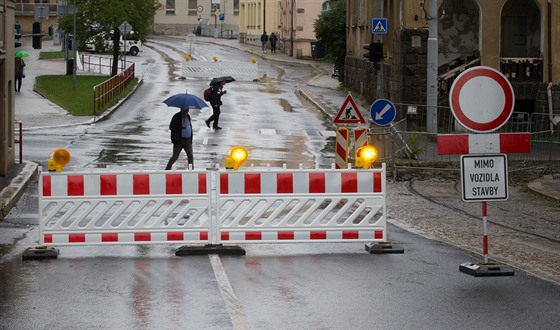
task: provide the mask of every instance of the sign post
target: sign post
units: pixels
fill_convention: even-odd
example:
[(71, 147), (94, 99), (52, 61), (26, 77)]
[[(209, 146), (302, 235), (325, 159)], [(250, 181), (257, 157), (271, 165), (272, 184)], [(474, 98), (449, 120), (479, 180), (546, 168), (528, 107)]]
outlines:
[[(489, 263), (488, 252), (487, 201), (503, 201), (508, 199), (508, 183), (507, 156), (503, 154), (492, 154), (491, 152), (507, 150), (511, 152), (528, 152), (530, 147), (526, 135), (518, 135), (510, 134), (471, 134), (467, 136), (446, 134), (438, 136), (438, 154), (452, 154), (469, 153), (461, 156), (461, 176), (462, 198), (464, 202), (482, 202), (483, 242), (483, 252), (484, 260), (483, 264), (471, 263), (464, 263), (460, 265), (459, 271), (475, 276), (514, 276), (514, 271), (509, 267)], [(513, 112), (515, 100), (512, 85), (502, 73), (490, 67), (479, 66), (468, 69), (458, 76), (451, 87), (449, 101), (453, 115), (459, 124), (471, 131), (478, 133), (491, 133), (506, 124)], [(522, 142), (512, 145), (511, 140)]]

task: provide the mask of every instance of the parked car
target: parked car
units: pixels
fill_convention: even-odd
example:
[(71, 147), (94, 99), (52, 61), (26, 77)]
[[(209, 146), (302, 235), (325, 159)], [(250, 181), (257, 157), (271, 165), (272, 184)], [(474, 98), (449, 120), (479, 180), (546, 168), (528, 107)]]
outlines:
[[(90, 38), (86, 43), (86, 50), (89, 52), (103, 53), (104, 52), (111, 52), (113, 49), (113, 31), (109, 32), (103, 32), (96, 35)], [(126, 53), (130, 55), (135, 56), (142, 50), (142, 44), (137, 35), (132, 31), (126, 35)], [(121, 34), (119, 43), (120, 51), (123, 52), (125, 51), (125, 40), (124, 35)]]

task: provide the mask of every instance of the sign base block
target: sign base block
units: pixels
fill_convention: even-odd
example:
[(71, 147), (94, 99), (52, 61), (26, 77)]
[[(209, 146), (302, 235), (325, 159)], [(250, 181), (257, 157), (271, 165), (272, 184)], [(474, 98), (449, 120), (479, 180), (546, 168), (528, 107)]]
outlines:
[(225, 246), (221, 244), (208, 244), (204, 246), (181, 246), (175, 253), (176, 256), (201, 255), (217, 254), (220, 255), (240, 255), (242, 256), (246, 254), (246, 251), (242, 248), (238, 246)]
[(459, 271), (476, 277), (506, 276), (514, 276), (514, 271), (511, 267), (503, 265), (497, 264), (484, 264), (468, 263), (464, 263), (459, 266)]
[(383, 242), (381, 243), (369, 243), (365, 244), (365, 250), (369, 252), (371, 254), (400, 254), (404, 253), (404, 248), (399, 245), (389, 242)]
[(22, 255), (22, 259), (25, 260), (31, 260), (52, 259), (57, 259), (58, 254), (58, 250), (55, 249), (51, 247), (41, 246), (37, 246), (39, 247), (35, 247), (26, 249)]

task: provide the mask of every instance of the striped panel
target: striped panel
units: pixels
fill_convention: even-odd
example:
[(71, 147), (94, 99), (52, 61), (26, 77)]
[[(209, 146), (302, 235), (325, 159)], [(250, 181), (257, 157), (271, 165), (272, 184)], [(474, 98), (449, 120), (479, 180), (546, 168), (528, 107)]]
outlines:
[(467, 154), (503, 153), (526, 153), (530, 152), (530, 133), (498, 133), (494, 134), (442, 134), (438, 135), (438, 155)]
[(228, 242), (268, 242), (281, 241), (285, 242), (296, 241), (349, 241), (353, 240), (358, 241), (381, 241), (385, 239), (385, 229), (362, 229), (360, 230), (320, 230), (298, 231), (224, 231), (220, 233), (221, 241)]
[(326, 172), (235, 172), (220, 173), (220, 194), (224, 195), (233, 194), (320, 194), (333, 193), (337, 194), (352, 193), (382, 193), (382, 173), (377, 171), (328, 171)]
[(346, 169), (348, 165), (348, 143), (349, 145), (348, 136), (348, 129), (342, 127), (337, 130), (336, 140), (335, 157), (335, 168), (340, 169)]
[(154, 195), (207, 194), (207, 173), (187, 172), (185, 173), (150, 173), (146, 174), (142, 173), (96, 174), (60, 174), (42, 173), (42, 197), (89, 196), (117, 196), (140, 195)]
[(174, 232), (136, 232), (118, 233), (114, 232), (98, 233), (44, 233), (42, 236), (44, 245), (65, 245), (100, 244), (104, 244), (157, 243), (197, 242), (209, 242), (209, 235), (207, 231), (194, 232), (190, 231), (186, 232)]
[(365, 129), (360, 129), (356, 128), (355, 130), (354, 128), (354, 146), (355, 152), (357, 152), (359, 148), (363, 147), (363, 146), (367, 145), (367, 130)]

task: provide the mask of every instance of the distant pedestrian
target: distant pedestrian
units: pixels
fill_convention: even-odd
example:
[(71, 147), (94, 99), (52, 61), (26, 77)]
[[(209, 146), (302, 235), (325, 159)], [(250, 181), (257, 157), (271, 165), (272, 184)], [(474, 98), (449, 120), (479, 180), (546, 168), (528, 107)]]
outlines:
[(211, 85), (212, 88), (210, 96), (210, 103), (212, 107), (213, 113), (205, 122), (208, 128), (210, 128), (210, 125), (213, 121), (213, 129), (218, 130), (222, 129), (218, 124), (221, 111), (220, 108), (222, 104), (221, 98), (225, 93), (226, 95), (227, 91), (222, 89), (225, 84), (225, 80)]
[(16, 34), (20, 34), (21, 32), (21, 26), (19, 22), (20, 21), (16, 21), (15, 25), (14, 26)]
[(276, 46), (278, 38), (277, 37), (275, 33), (274, 32), (270, 35), (269, 39), (270, 43), (271, 53), (275, 53), (276, 51)]
[(262, 46), (262, 52), (265, 53), (266, 53), (266, 45), (269, 39), (269, 38), (265, 30), (261, 36), (260, 38)]
[(15, 58), (15, 88), (16, 92), (21, 92), (22, 80), (24, 77), (25, 79), (25, 73), (24, 68), (26, 65), (22, 58)]
[(188, 160), (188, 165), (194, 169), (194, 160), (192, 144), (193, 138), (193, 133), (191, 119), (188, 108), (185, 109), (182, 109), (172, 117), (169, 127), (171, 131), (171, 141), (173, 145), (173, 153), (166, 167), (166, 170), (170, 170), (175, 162), (178, 158), (182, 150), (185, 150)]

